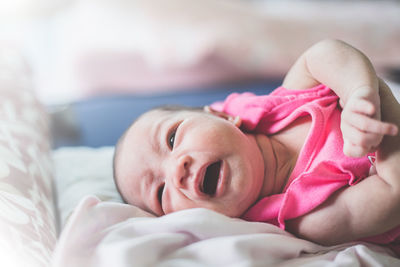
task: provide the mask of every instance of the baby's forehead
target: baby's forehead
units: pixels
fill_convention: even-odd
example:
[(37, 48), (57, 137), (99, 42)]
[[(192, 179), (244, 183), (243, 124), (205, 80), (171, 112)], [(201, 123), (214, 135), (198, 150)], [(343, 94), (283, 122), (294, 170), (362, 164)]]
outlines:
[(159, 109), (153, 109), (144, 113), (137, 118), (134, 124), (137, 122), (141, 122), (150, 120), (150, 122), (154, 121), (156, 119), (166, 119), (169, 117), (181, 114), (183, 111), (174, 110), (174, 111)]
[(141, 146), (143, 145), (142, 141), (146, 140), (151, 143), (153, 135), (157, 133), (167, 125), (180, 120), (188, 116), (188, 110), (171, 110), (157, 109), (153, 109), (143, 114), (138, 118), (136, 120), (127, 131), (125, 145), (135, 141), (135, 146), (139, 145)]
[(168, 117), (173, 116), (177, 116), (189, 113), (196, 112), (198, 112), (202, 109), (198, 109), (187, 107), (180, 107), (170, 106), (172, 107), (167, 106), (169, 107), (158, 108), (150, 110), (144, 113), (141, 117), (142, 118), (150, 117), (155, 116), (166, 116)]
[[(173, 118), (179, 119), (183, 117), (185, 117), (190, 114), (205, 114), (202, 109), (198, 108), (182, 107), (177, 107), (171, 106), (173, 107), (158, 108), (148, 111), (141, 115), (132, 125), (132, 126), (139, 125), (137, 126), (151, 125), (155, 123), (159, 123), (168, 119), (175, 119)], [(130, 127), (133, 128), (135, 127)]]
[(134, 121), (128, 130), (128, 131), (133, 132), (145, 132), (150, 128), (152, 128), (155, 124), (159, 124), (179, 114), (177, 111), (176, 114), (175, 114), (168, 111), (160, 110), (156, 109), (158, 110), (151, 110), (143, 114), (139, 117), (137, 118), (135, 122)]

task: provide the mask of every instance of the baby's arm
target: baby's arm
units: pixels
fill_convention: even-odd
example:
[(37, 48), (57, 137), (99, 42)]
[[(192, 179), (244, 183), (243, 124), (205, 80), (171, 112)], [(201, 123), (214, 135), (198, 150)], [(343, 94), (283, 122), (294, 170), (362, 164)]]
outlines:
[[(400, 225), (400, 135), (396, 136), (385, 136), (377, 152), (377, 159), (376, 164), (377, 174), (369, 177), (354, 186), (346, 188), (337, 192), (332, 196), (328, 200), (315, 210), (305, 215), (287, 222), (287, 230), (302, 237), (326, 245), (331, 245), (356, 240), (361, 238), (380, 234)], [(400, 126), (400, 105), (395, 99), (390, 90), (384, 82), (380, 80), (382, 111), (382, 118), (386, 121), (393, 123)]]
[[(368, 58), (358, 50), (340, 41), (332, 40), (325, 40), (315, 45), (309, 49), (298, 59), (285, 78), (283, 86), (289, 89), (306, 89), (322, 83), (332, 88), (340, 98), (340, 102), (343, 108), (341, 128), (345, 142), (344, 152), (350, 156), (360, 156), (374, 149), (380, 144), (382, 137), (386, 135), (378, 151), (377, 168), (377, 174), (369, 177), (357, 185), (337, 192), (317, 209), (299, 218), (292, 220), (287, 223), (288, 230), (302, 237), (324, 244), (335, 244), (381, 233), (386, 231), (400, 224), (400, 163), (400, 143), (399, 136), (387, 136), (396, 134), (399, 121), (400, 107), (385, 84), (379, 80)], [(382, 101), (382, 119), (390, 123), (380, 122), (381, 109), (380, 101)]]
[(379, 85), (378, 78), (372, 65), (368, 59), (362, 52), (343, 42), (335, 40), (325, 40), (316, 44), (306, 51), (296, 62), (287, 74), (283, 83), (283, 86), (289, 89), (306, 89), (322, 83), (331, 88), (340, 98), (340, 103), (343, 108), (341, 126), (344, 142), (344, 153), (349, 156), (359, 157), (376, 150), (384, 135), (393, 135), (397, 134), (398, 128), (394, 125), (380, 121), (380, 108)]

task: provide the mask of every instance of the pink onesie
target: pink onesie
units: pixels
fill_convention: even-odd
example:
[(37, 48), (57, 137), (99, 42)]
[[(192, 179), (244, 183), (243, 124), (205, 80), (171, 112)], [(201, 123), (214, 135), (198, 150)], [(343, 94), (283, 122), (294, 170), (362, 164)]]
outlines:
[[(301, 216), (311, 211), (328, 199), (330, 195), (340, 188), (347, 186), (352, 186), (368, 176), (371, 163), (367, 156), (360, 158), (351, 158), (343, 155), (343, 141), (340, 126), (340, 119), (341, 109), (338, 105), (338, 97), (334, 92), (324, 85), (320, 85), (313, 88), (302, 90), (290, 90), (280, 87), (273, 91), (270, 95), (258, 96), (251, 93), (232, 94), (222, 103), (213, 104), (213, 108), (234, 115), (239, 115), (242, 120), (242, 127), (244, 131), (271, 135), (280, 131), (289, 125), (296, 119), (303, 116), (311, 116), (311, 128), (294, 169), (282, 194), (268, 196), (255, 203), (242, 217), (247, 220), (272, 223), (284, 229), (286, 220)], [(400, 234), (400, 226), (388, 232), (372, 238), (364, 239), (368, 241), (380, 244), (387, 244), (399, 253), (400, 244), (396, 239)]]

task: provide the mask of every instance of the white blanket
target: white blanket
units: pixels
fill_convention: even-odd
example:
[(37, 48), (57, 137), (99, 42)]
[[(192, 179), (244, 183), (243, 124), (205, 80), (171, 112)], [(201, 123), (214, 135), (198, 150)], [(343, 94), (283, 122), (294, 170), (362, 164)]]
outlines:
[(400, 260), (390, 256), (390, 252), (379, 247), (364, 243), (351, 243), (333, 247), (323, 247), (307, 241), (296, 238), (275, 226), (264, 223), (247, 222), (240, 219), (233, 219), (206, 209), (198, 209), (186, 210), (174, 213), (161, 217), (155, 217), (133, 206), (119, 203), (103, 202), (93, 196), (88, 196), (82, 200), (64, 228), (56, 248), (53, 260), (53, 267), (92, 267), (156, 266), (315, 266), (400, 266)]

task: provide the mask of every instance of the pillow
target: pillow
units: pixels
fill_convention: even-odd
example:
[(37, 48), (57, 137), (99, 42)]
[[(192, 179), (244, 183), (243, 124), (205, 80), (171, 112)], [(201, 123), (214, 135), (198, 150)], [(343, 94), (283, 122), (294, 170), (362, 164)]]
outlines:
[(0, 238), (0, 266), (48, 266), (57, 236), (57, 223), (52, 189), (53, 185), (52, 163), (50, 155), (50, 144), (48, 126), (48, 120), (45, 110), (34, 97), (28, 69), (17, 51), (0, 45)]
[(123, 202), (115, 187), (113, 179), (112, 162), (114, 147), (108, 147), (95, 148), (85, 147), (65, 147), (57, 149), (53, 151), (53, 157), (55, 169), (55, 176), (58, 200), (58, 209), (60, 213), (61, 225), (65, 224), (67, 220), (82, 198), (88, 195), (94, 195), (103, 201)]

